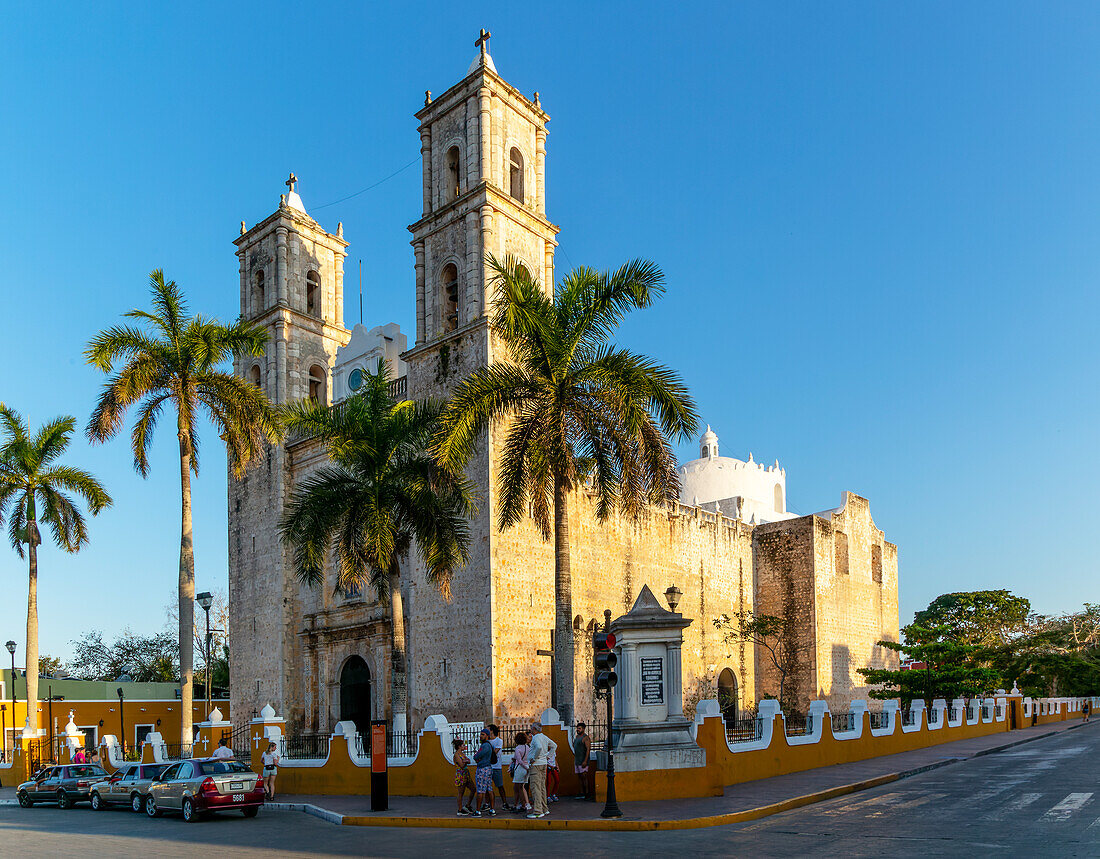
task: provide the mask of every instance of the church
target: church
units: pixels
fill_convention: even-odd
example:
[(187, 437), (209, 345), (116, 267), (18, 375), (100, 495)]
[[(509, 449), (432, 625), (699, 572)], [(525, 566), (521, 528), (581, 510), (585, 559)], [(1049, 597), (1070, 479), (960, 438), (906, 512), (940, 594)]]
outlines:
[[(257, 385), (278, 405), (306, 397), (332, 404), (356, 393), (365, 370), (387, 359), (395, 397), (445, 399), (472, 371), (501, 357), (488, 326), (492, 284), (485, 256), (515, 256), (547, 290), (553, 289), (557, 226), (546, 216), (547, 115), (536, 92), (528, 98), (497, 73), (484, 30), (466, 75), (435, 98), (428, 92), (418, 113), (423, 182), (419, 216), (409, 228), (414, 260), (415, 340), (394, 324), (344, 326), (343, 268), (348, 246), (341, 223), (332, 233), (311, 217), (292, 176), (275, 212), (238, 236), (240, 315), (268, 330), (265, 356), (237, 360), (234, 372)], [(578, 718), (593, 717), (591, 633), (608, 608), (615, 617), (629, 610), (645, 584), (656, 594), (667, 593), (690, 624), (679, 656), (687, 712), (701, 699), (718, 698), (729, 717), (749, 714), (761, 698), (778, 695), (779, 675), (765, 648), (726, 639), (713, 620), (748, 612), (780, 616), (789, 623), (786, 698), (803, 712), (811, 699), (824, 698), (837, 713), (867, 693), (856, 668), (897, 666), (897, 656), (876, 642), (899, 639), (897, 549), (874, 524), (867, 499), (845, 491), (838, 507), (804, 517), (788, 513), (786, 473), (781, 467), (719, 455), (719, 436), (708, 427), (700, 442), (700, 457), (680, 466), (681, 498), (636, 519), (615, 518), (598, 525), (589, 495), (581, 489), (569, 499), (576, 664), (574, 710)], [(391, 700), (390, 604), (372, 593), (299, 585), (277, 528), (294, 486), (327, 461), (316, 443), (291, 438), (275, 446), (240, 479), (228, 477), (231, 708), (242, 715), (272, 703), (293, 732), (328, 732), (338, 720), (401, 719), (407, 702)], [(414, 730), (436, 712), (453, 721), (519, 722), (551, 705), (549, 650), (554, 623), (552, 542), (544, 541), (530, 519), (502, 532), (496, 529), (494, 474), (503, 436), (497, 427), (467, 467), (482, 500), (471, 526), (471, 560), (455, 574), (449, 601), (427, 582), (414, 552), (403, 562), (401, 594), (408, 644), (405, 692)]]

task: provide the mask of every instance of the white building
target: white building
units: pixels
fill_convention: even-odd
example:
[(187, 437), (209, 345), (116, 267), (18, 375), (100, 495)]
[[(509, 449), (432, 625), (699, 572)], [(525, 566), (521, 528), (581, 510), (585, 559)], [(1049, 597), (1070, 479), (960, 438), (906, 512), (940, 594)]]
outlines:
[(352, 330), (349, 342), (337, 350), (335, 367), (333, 371), (333, 401), (340, 401), (360, 390), (362, 373), (376, 371), (379, 359), (386, 360), (390, 380), (406, 376), (406, 365), (399, 355), (407, 349), (407, 337), (394, 322), (368, 329), (362, 324), (356, 324)]
[(797, 518), (786, 510), (786, 476), (777, 461), (768, 467), (754, 461), (751, 452), (747, 461), (719, 455), (718, 437), (709, 426), (700, 441), (700, 458), (678, 467), (681, 484), (680, 499), (682, 503), (721, 513), (727, 517), (739, 519), (752, 524), (759, 524)]

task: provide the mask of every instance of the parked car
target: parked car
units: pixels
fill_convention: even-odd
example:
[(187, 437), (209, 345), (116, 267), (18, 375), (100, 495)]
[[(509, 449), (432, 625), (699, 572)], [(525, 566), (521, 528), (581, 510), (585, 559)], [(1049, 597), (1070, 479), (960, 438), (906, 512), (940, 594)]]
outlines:
[(169, 764), (147, 764), (131, 763), (123, 766), (107, 779), (97, 782), (91, 786), (90, 795), (91, 806), (95, 811), (119, 805), (128, 805), (135, 812), (142, 812), (150, 784), (168, 768)]
[(108, 776), (102, 767), (92, 764), (72, 764), (74, 765), (48, 766), (42, 769), (33, 779), (20, 784), (17, 790), (17, 797), (21, 806), (25, 808), (30, 807), (37, 802), (57, 803), (58, 807), (64, 809), (70, 808), (77, 802), (90, 801), (90, 786)]
[(180, 811), (185, 821), (192, 821), (204, 814), (216, 811), (241, 810), (245, 817), (254, 818), (264, 803), (263, 779), (239, 760), (210, 758), (172, 763), (149, 787), (145, 802), (146, 813), (151, 817), (159, 816), (163, 811)]

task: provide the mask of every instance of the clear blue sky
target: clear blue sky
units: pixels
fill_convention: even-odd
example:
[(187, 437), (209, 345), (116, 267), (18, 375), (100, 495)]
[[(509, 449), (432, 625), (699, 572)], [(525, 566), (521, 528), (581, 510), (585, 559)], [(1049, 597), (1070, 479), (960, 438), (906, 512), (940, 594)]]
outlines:
[[(657, 260), (670, 282), (666, 300), (625, 327), (621, 339), (682, 371), (727, 455), (779, 461), (787, 470), (791, 508), (804, 513), (835, 506), (846, 488), (870, 497), (875, 521), (900, 548), (902, 623), (942, 591), (1006, 586), (1051, 613), (1097, 600), (1095, 534), (1098, 272), (1100, 9), (1093, 4), (677, 3), (419, 4), (415, 15), (376, 4), (61, 4), (0, 10), (0, 118), (0, 396), (37, 424), (61, 412), (87, 419), (101, 379), (81, 358), (89, 336), (147, 300), (146, 277), (158, 265), (186, 288), (195, 309), (230, 320), (239, 312), (235, 239), (241, 218), (253, 224), (274, 210), (288, 170), (297, 172), (306, 208), (330, 230), (343, 220), (350, 248), (346, 319), (356, 319), (355, 264), (362, 257), (367, 321), (414, 327), (413, 259), (406, 228), (421, 211), (418, 165), (345, 203), (319, 207), (380, 181), (418, 156), (415, 113), (427, 88), (440, 93), (464, 75), (481, 26), (493, 30), (492, 52), (500, 74), (549, 110), (548, 209), (562, 229), (558, 265), (612, 266), (637, 255)], [(125, 438), (95, 449), (77, 440), (68, 459), (99, 474), (114, 495), (116, 506), (93, 523), (91, 545), (75, 557), (47, 547), (41, 557), (41, 639), (44, 652), (67, 654), (71, 637), (90, 627), (156, 630), (174, 593), (178, 550), (178, 474), (171, 426), (163, 425), (148, 481), (134, 475)], [(198, 588), (225, 587), (227, 529), (224, 460), (207, 431), (204, 468), (195, 488)], [(24, 640), (26, 567), (6, 546), (1, 553), (0, 639)]]

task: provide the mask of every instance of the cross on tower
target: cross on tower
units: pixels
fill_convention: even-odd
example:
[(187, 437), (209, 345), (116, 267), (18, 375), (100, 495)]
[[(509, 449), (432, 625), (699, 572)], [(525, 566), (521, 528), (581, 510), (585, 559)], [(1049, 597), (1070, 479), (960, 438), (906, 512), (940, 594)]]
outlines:
[(292, 172), (291, 172), (288, 179), (285, 183), (288, 187), (291, 193), (295, 192), (295, 187), (297, 180), (298, 182), (296, 175)]
[(479, 46), (483, 58), (488, 53), (489, 41), (491, 36), (490, 32), (483, 28), (481, 28), (479, 38), (475, 42), (475, 46)]

